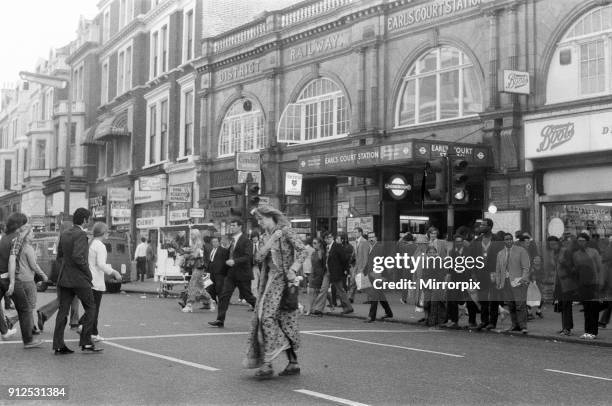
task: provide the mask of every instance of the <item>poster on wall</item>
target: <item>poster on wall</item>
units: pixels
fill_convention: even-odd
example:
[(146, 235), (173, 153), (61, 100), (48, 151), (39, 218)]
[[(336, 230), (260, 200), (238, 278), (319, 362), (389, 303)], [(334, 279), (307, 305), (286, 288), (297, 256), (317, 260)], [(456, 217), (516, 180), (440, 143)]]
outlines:
[(347, 225), (346, 230), (348, 233), (352, 233), (356, 227), (362, 228), (365, 233), (373, 232), (374, 226), (374, 221), (372, 216), (367, 216), (363, 217), (351, 217), (347, 218)]

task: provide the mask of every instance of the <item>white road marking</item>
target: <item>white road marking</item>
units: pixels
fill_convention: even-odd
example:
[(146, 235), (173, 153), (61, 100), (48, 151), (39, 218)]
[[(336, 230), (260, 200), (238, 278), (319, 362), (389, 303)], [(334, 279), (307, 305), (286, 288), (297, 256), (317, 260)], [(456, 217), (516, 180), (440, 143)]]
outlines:
[(434, 354), (441, 355), (458, 358), (464, 358), (464, 356), (462, 355), (453, 354), (435, 351), (395, 345), (374, 342), (370, 341), (360, 340), (354, 339), (323, 334), (317, 333), (305, 333), (317, 336), (325, 337), (349, 341), (386, 347), (402, 349), (407, 350)]
[(208, 371), (218, 371), (219, 369), (204, 365), (188, 361), (183, 360), (176, 358), (137, 349), (121, 345), (116, 343), (111, 342), (107, 342), (104, 344), (114, 347), (153, 357), (165, 360), (170, 361), (200, 369)]
[(595, 376), (582, 374), (569, 372), (551, 369), (544, 369), (545, 371), (571, 375), (576, 376), (584, 377), (602, 380), (608, 381), (612, 381), (612, 378), (608, 378)]
[(293, 391), (315, 397), (328, 400), (334, 402), (352, 406), (369, 406), (366, 404), (357, 402), (325, 394), (304, 389), (298, 389)]
[(371, 333), (446, 333), (446, 331), (440, 330), (392, 330), (360, 329), (354, 330), (306, 330), (301, 332), (306, 334), (325, 333), (358, 333), (362, 332)]

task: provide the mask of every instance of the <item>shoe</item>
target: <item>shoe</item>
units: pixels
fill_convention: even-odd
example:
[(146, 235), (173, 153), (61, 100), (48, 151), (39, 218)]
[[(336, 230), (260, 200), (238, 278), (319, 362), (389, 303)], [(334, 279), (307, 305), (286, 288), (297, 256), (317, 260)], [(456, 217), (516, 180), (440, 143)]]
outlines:
[(254, 306), (250, 306), (250, 308), (246, 311), (253, 312), (254, 312)]
[(219, 320), (214, 320), (216, 321), (209, 322), (207, 323), (211, 326), (222, 328), (224, 327), (224, 322)]
[(289, 363), (285, 369), (277, 375), (282, 376), (286, 376), (299, 375), (300, 373), (300, 368), (297, 363)]
[(7, 340), (11, 337), (17, 333), (17, 329), (16, 328), (12, 328), (8, 330), (7, 333), (1, 335), (2, 340)]
[(74, 353), (74, 351), (65, 346), (59, 349), (55, 349), (54, 353), (56, 354), (54, 355), (61, 355), (70, 354)]
[(506, 330), (504, 331), (506, 332), (514, 332), (521, 331), (520, 327), (516, 326), (510, 328)]
[(274, 372), (270, 364), (264, 364), (263, 366), (259, 368), (257, 372), (255, 373), (255, 377), (261, 379), (267, 379), (273, 376)]
[(24, 348), (27, 349), (39, 347), (43, 344), (43, 341), (41, 340), (34, 340), (29, 343), (25, 344), (24, 343)]
[(520, 330), (523, 335), (524, 333), (524, 335), (528, 334), (528, 330), (525, 328), (524, 328)]
[(182, 312), (187, 313), (191, 313), (193, 312), (191, 304), (187, 304), (182, 310)]
[(186, 306), (186, 303), (181, 300), (182, 301), (178, 301), (178, 303), (182, 309)]
[(542, 311), (536, 311), (536, 316), (541, 319), (543, 318), (543, 314)]
[(426, 318), (422, 318), (418, 320), (417, 323), (422, 323), (426, 322)]
[(375, 322), (375, 320), (369, 319), (368, 319), (363, 322), (365, 323), (371, 323)]
[(560, 330), (558, 334), (564, 336), (570, 336), (572, 334), (570, 330), (566, 329)]
[(591, 334), (587, 333), (585, 333), (579, 337), (582, 339), (588, 340), (592, 340), (596, 338), (596, 335)]
[(482, 323), (482, 322), (475, 328), (479, 331), (480, 331), (485, 328), (486, 328), (487, 324), (488, 323)]
[(393, 314), (389, 315), (387, 314), (383, 316), (379, 319), (381, 320), (384, 320), (389, 318), (393, 318)]
[(318, 317), (322, 317), (323, 315), (324, 314), (320, 311), (315, 311), (311, 313), (311, 316)]
[(33, 329), (32, 331), (32, 335), (39, 335), (41, 334), (40, 330), (36, 329)]
[(598, 327), (601, 328), (605, 329), (607, 326), (607, 324), (602, 322), (598, 322)]
[(37, 311), (37, 325), (38, 329), (42, 332), (44, 329), (44, 323), (46, 322), (46, 318), (43, 313), (42, 313), (39, 311)]
[(81, 334), (83, 329), (82, 325), (78, 325), (77, 329), (76, 330), (79, 335)]
[(489, 325), (486, 325), (485, 329), (489, 331), (495, 329), (496, 327), (496, 326), (492, 324), (487, 324)]
[(211, 305), (209, 303), (208, 305), (204, 305), (200, 307), (200, 309), (205, 310), (209, 310), (211, 309)]
[(457, 329), (459, 328), (458, 323), (450, 321), (445, 324), (442, 325), (442, 327), (447, 328)]
[(470, 323), (469, 325), (468, 323), (468, 329), (477, 329), (478, 327), (479, 326), (474, 323)]
[(352, 309), (348, 309), (350, 310), (345, 310), (340, 314), (344, 315), (349, 314), (354, 312), (354, 310)]
[(78, 324), (70, 324), (70, 329), (72, 330), (76, 330), (81, 326)]
[(92, 335), (91, 338), (94, 342), (98, 342), (106, 340), (101, 336), (99, 335)]
[(95, 345), (89, 345), (87, 346), (81, 346), (81, 349), (83, 353), (101, 353), (103, 350), (103, 348), (95, 347)]

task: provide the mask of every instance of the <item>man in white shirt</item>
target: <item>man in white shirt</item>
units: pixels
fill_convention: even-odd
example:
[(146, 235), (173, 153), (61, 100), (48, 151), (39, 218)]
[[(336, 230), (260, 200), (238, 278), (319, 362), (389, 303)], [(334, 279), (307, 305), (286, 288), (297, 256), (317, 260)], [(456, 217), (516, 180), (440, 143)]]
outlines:
[(141, 243), (137, 247), (135, 252), (134, 259), (137, 264), (137, 279), (143, 282), (146, 274), (146, 270), (147, 260), (146, 261), (147, 247), (148, 246), (147, 241), (145, 237), (141, 237)]

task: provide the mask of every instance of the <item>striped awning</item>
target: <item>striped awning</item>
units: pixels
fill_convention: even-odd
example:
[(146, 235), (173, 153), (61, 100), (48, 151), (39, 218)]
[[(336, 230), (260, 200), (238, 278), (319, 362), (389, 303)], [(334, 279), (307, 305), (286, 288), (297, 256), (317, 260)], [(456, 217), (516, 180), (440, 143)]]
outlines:
[(127, 122), (128, 120), (127, 111), (114, 115), (106, 117), (97, 127), (94, 134), (94, 140), (99, 141), (106, 141), (110, 138), (115, 137), (130, 136), (131, 134), (128, 128)]

